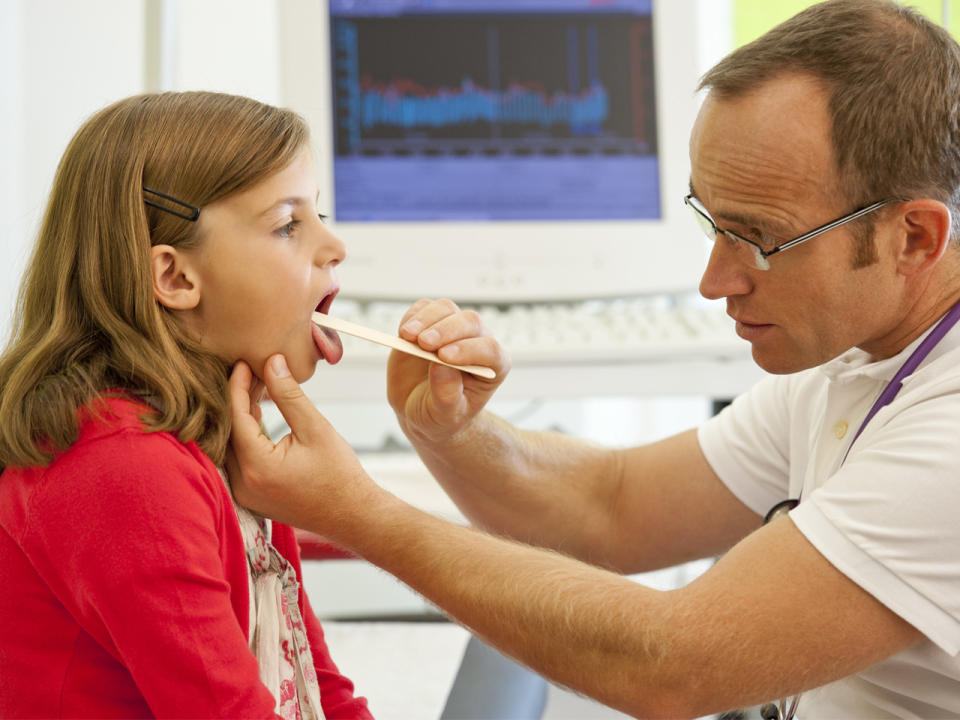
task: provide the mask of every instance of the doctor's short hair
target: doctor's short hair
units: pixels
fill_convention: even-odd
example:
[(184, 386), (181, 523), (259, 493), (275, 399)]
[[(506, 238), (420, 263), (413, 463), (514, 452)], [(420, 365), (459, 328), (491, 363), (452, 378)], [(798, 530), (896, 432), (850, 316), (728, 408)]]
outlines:
[(172, 313), (158, 303), (153, 294), (150, 247), (162, 244), (186, 249), (203, 242), (202, 223), (186, 219), (185, 205), (144, 192), (144, 186), (198, 208), (246, 189), (289, 165), (309, 142), (307, 125), (296, 113), (243, 97), (211, 92), (172, 92), (131, 96), (102, 109), (84, 123), (71, 140), (58, 167), (41, 227), (21, 286), (10, 343), (0, 358), (0, 466), (42, 465), (77, 439), (77, 409), (107, 390), (134, 392), (159, 410), (144, 419), (150, 429), (175, 432), (182, 441), (195, 440), (215, 462), (223, 462), (230, 430), (226, 397), (227, 367), (223, 360), (202, 349)]
[(924, 197), (939, 200), (951, 209), (954, 240), (960, 236), (960, 47), (948, 32), (915, 10), (886, 0), (829, 0), (810, 7), (728, 55), (702, 77), (700, 87), (720, 98), (742, 97), (783, 73), (808, 73), (825, 82), (830, 92), (829, 109), (832, 119), (832, 143), (840, 187), (854, 208), (882, 199), (901, 200)]

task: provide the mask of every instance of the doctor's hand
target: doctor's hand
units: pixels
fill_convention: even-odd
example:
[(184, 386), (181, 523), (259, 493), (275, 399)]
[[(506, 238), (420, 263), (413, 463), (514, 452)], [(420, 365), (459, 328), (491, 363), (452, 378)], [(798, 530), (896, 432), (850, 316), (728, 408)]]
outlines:
[(257, 401), (261, 392), (249, 366), (241, 361), (236, 364), (229, 379), (229, 397), (232, 426), (227, 462), (232, 491), (239, 503), (257, 512), (285, 523), (336, 538), (353, 517), (359, 518), (373, 495), (382, 492), (364, 471), (353, 450), (316, 409), (290, 374), (282, 355), (275, 355), (268, 360), (263, 371), (267, 391), (292, 431), (275, 443), (262, 432), (259, 421), (260, 414)]
[(388, 364), (388, 399), (404, 432), (413, 440), (420, 439), (430, 442), (443, 441), (457, 434), (479, 413), (510, 370), (509, 355), (492, 336), (476, 311), (460, 310), (452, 301), (420, 299), (407, 311), (400, 323), (400, 336), (438, 354), (444, 362), (485, 366), (495, 370), (496, 379), (488, 380), (395, 351), (391, 353)]

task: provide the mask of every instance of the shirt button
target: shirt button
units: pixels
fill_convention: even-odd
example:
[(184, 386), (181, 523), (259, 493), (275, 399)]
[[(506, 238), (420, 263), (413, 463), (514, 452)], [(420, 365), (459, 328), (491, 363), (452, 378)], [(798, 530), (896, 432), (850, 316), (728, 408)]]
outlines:
[(848, 430), (848, 423), (845, 421), (838, 421), (833, 427), (833, 434), (838, 440), (843, 438), (846, 434)]

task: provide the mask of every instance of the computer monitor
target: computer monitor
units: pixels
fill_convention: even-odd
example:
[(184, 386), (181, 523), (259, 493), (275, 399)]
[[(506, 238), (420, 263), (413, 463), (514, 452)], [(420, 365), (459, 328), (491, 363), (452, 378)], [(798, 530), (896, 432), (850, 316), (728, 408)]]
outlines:
[(688, 184), (687, 137), (697, 110), (697, 0), (287, 0), (280, 4), (283, 100), (310, 122), (318, 157), (322, 207), (329, 209), (333, 228), (347, 243), (349, 258), (340, 270), (344, 295), (361, 299), (406, 299), (444, 295), (463, 302), (504, 302), (576, 299), (695, 289), (707, 250), (682, 201)]

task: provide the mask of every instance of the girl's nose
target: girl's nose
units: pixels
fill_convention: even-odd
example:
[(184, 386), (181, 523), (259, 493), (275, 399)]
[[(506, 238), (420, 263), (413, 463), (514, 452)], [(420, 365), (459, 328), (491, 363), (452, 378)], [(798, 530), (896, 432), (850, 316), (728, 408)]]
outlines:
[(334, 267), (346, 259), (347, 254), (344, 242), (325, 225), (318, 219), (319, 226), (316, 258), (316, 262), (320, 267), (327, 266)]

